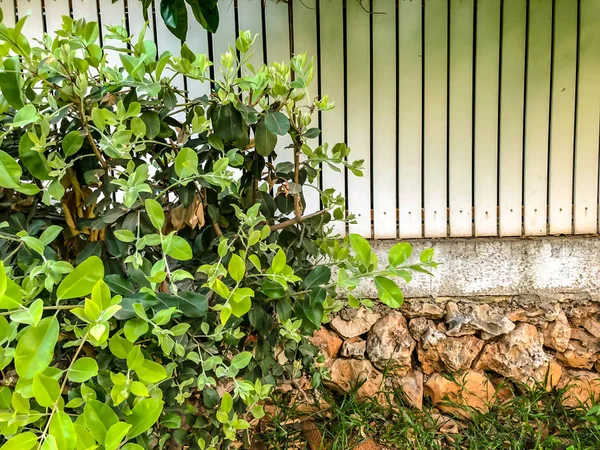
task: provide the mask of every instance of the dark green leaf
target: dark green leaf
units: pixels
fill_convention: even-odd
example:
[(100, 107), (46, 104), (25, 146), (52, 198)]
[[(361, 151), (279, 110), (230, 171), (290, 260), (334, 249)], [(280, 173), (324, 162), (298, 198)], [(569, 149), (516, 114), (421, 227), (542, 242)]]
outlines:
[(184, 0), (161, 0), (160, 7), (160, 14), (165, 24), (171, 33), (184, 42), (186, 38), (188, 26), (187, 9)]
[(306, 289), (310, 289), (316, 286), (321, 286), (328, 283), (331, 277), (331, 270), (326, 266), (317, 266), (311, 272), (304, 280), (304, 286)]
[(280, 112), (267, 112), (265, 119), (265, 123), (267, 130), (277, 135), (282, 136), (286, 135), (290, 127), (290, 123), (288, 118), (284, 114)]
[(240, 112), (235, 108), (233, 104), (229, 103), (229, 104), (217, 107), (217, 108), (214, 114), (214, 129), (216, 134), (222, 139), (227, 142), (233, 142), (241, 139), (247, 134), (247, 130)]

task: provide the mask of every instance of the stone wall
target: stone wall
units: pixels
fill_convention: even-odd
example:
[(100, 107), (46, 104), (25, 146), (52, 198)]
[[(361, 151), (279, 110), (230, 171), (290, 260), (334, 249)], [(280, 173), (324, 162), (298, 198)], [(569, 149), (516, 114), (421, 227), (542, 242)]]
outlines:
[[(447, 404), (446, 399), (483, 409), (490, 403), (509, 396), (510, 388), (540, 383), (548, 389), (570, 387), (563, 400), (566, 405), (574, 406), (600, 394), (600, 380), (596, 380), (600, 371), (600, 303), (589, 294), (556, 294), (544, 297), (533, 295), (489, 297), (461, 297), (429, 299), (408, 299), (401, 310), (393, 310), (378, 304), (371, 310), (344, 310), (313, 336), (313, 342), (322, 349), (332, 379), (326, 382), (330, 387), (341, 392), (348, 392), (358, 384), (363, 383), (357, 393), (359, 397), (374, 396), (382, 389), (402, 386), (407, 403), (421, 409), (425, 395), (442, 411), (467, 414)], [(454, 374), (452, 382), (445, 374)]]

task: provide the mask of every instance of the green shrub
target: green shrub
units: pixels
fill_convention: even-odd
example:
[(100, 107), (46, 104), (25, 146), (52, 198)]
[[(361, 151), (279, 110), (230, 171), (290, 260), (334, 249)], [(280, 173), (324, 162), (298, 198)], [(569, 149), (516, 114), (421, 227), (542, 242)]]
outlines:
[[(130, 38), (122, 27), (110, 27), (104, 49), (98, 45), (98, 24), (65, 18), (62, 30), (38, 43), (28, 42), (21, 32), (23, 19), (12, 30), (0, 24), (0, 140), (0, 259), (0, 367), (4, 375), (0, 395), (0, 433), (6, 441), (2, 449), (116, 449), (165, 448), (171, 441), (194, 448), (222, 448), (239, 439), (251, 439), (250, 425), (264, 414), (262, 405), (278, 382), (311, 372), (316, 386), (325, 374), (315, 367), (316, 350), (305, 339), (344, 304), (337, 294), (344, 294), (355, 307), (362, 302), (350, 293), (363, 277), (374, 278), (382, 300), (395, 308), (402, 304), (402, 292), (388, 277), (410, 280), (410, 270), (426, 271), (435, 265), (428, 250), (417, 265), (409, 265), (410, 244), (397, 244), (390, 254), (390, 265), (380, 268), (367, 240), (355, 234), (341, 240), (329, 230), (332, 219), (346, 220), (344, 199), (329, 189), (319, 193), (324, 209), (303, 216), (305, 190), (317, 185), (321, 165), (360, 174), (360, 162), (349, 163), (346, 145), (309, 147), (307, 141), (320, 135), (311, 124), (314, 115), (333, 107), (326, 97), (312, 99), (306, 89), (313, 76), (313, 64), (301, 53), (289, 62), (254, 68), (248, 66), (253, 37), (246, 31), (221, 59), (222, 74), (209, 97), (194, 99), (172, 82), (178, 80), (209, 82), (210, 61), (182, 46), (181, 55), (158, 54), (153, 41)], [(293, 161), (276, 162), (276, 149), (292, 147)], [(106, 55), (121, 61), (120, 67), (108, 65)]]

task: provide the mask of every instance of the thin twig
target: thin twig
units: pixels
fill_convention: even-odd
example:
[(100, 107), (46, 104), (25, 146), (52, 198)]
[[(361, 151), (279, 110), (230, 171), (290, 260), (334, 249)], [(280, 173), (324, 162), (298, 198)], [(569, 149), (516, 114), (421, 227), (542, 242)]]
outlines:
[(286, 221), (272, 225), (270, 228), (270, 231), (277, 231), (292, 225), (297, 224), (321, 215), (327, 212), (329, 210), (321, 210), (314, 213), (299, 217), (295, 217)]

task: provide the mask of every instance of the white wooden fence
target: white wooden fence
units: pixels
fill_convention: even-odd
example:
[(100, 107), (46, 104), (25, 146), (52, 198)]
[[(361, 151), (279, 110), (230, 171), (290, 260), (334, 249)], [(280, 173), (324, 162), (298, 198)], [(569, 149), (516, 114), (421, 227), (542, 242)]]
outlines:
[[(194, 51), (220, 55), (235, 38), (237, 28), (260, 34), (253, 63), (285, 60), (293, 53), (304, 51), (316, 57), (318, 73), (312, 88), (334, 99), (338, 107), (322, 116), (323, 142), (347, 141), (355, 159), (365, 158), (365, 177), (353, 178), (324, 169), (321, 182), (324, 187), (334, 187), (348, 195), (348, 209), (356, 215), (357, 223), (349, 226), (349, 231), (377, 238), (407, 238), (461, 236), (509, 236), (557, 234), (594, 234), (598, 232), (600, 80), (600, 0), (370, 0), (300, 0), (218, 0), (221, 19), (218, 32), (211, 36), (190, 19), (188, 44)], [(75, 0), (0, 0), (6, 24), (31, 11), (24, 33), (34, 38), (58, 28), (63, 14), (101, 22), (102, 26), (124, 22), (134, 34), (144, 25), (139, 0), (97, 0)], [(169, 33), (158, 16), (151, 25), (159, 50), (178, 52), (181, 43)], [(193, 93), (204, 94), (206, 86), (188, 85)], [(317, 197), (311, 197), (312, 208), (316, 207)]]

